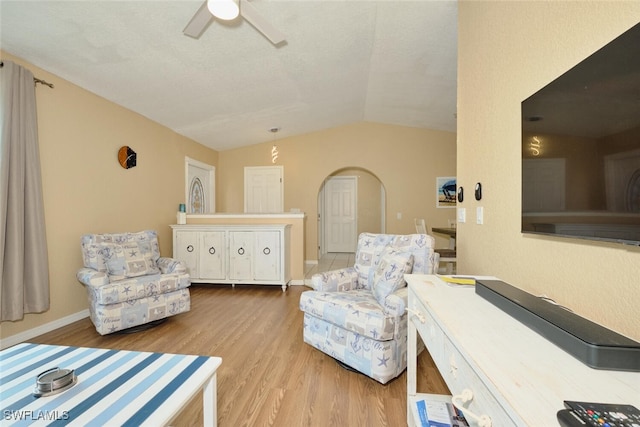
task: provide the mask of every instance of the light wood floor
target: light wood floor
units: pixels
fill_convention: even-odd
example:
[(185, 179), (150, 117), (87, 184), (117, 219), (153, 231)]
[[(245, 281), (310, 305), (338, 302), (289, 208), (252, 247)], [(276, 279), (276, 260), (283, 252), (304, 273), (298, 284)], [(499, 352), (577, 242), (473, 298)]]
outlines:
[[(284, 294), (279, 286), (253, 286), (191, 285), (191, 311), (174, 317), (152, 329), (134, 334), (103, 336), (98, 335), (88, 318), (30, 340), (38, 343), (144, 351), (220, 356), (224, 360), (218, 371), (218, 424), (222, 427), (255, 426), (406, 426), (406, 372), (388, 384), (382, 385), (367, 377), (341, 368), (333, 359), (302, 342), (302, 313), (298, 308), (300, 293), (310, 288), (303, 286), (292, 286)], [(449, 392), (426, 351), (419, 356), (419, 370), (418, 391), (443, 394)], [(198, 394), (174, 422), (174, 426), (197, 426), (202, 424), (202, 395)]]

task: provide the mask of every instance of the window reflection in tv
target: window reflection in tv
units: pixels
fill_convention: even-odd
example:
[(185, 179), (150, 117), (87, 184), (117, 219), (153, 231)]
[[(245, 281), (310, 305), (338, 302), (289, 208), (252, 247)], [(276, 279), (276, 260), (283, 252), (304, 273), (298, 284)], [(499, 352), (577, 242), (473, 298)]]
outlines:
[(522, 102), (522, 232), (612, 241), (640, 245), (640, 23), (633, 27)]

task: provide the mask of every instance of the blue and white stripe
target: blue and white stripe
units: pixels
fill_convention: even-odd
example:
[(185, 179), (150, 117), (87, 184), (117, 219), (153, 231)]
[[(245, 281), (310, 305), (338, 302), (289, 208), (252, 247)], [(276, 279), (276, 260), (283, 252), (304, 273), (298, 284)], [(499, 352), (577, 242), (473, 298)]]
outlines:
[[(207, 384), (212, 385), (213, 402), (205, 402), (204, 410), (215, 415), (215, 373), (221, 362), (220, 358), (212, 357), (57, 346), (23, 343), (0, 352), (0, 425), (31, 426), (60, 426), (64, 425), (101, 426), (120, 426), (165, 425), (177, 416), (183, 407)], [(37, 374), (54, 367), (74, 369), (78, 379), (77, 385), (63, 392), (47, 397), (33, 397)]]

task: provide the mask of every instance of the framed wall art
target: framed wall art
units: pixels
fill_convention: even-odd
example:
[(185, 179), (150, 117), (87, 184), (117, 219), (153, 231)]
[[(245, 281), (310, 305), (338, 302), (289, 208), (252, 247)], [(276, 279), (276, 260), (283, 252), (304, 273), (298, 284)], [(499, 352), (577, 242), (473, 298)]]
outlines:
[(436, 204), (437, 208), (456, 208), (456, 177), (436, 177)]

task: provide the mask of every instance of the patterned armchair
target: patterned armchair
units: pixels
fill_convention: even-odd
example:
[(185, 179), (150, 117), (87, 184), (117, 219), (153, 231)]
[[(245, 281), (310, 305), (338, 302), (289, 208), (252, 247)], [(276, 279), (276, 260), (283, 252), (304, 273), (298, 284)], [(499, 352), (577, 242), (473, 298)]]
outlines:
[(312, 277), (313, 291), (302, 292), (299, 308), (304, 312), (304, 324), (303, 335), (304, 341), (346, 365), (384, 384), (398, 376), (406, 369), (407, 335), (407, 316), (406, 312), (408, 292), (403, 274), (414, 273), (432, 274), (437, 268), (438, 258), (433, 249), (435, 239), (427, 234), (393, 235), (364, 233), (359, 236), (355, 266), (318, 274)]
[(90, 306), (90, 317), (98, 332), (102, 335), (154, 322), (190, 310), (190, 278), (183, 262), (160, 256), (156, 231), (143, 231), (134, 233), (106, 234), (90, 234), (82, 236), (81, 241), (84, 267), (77, 272), (77, 278), (86, 288)]

